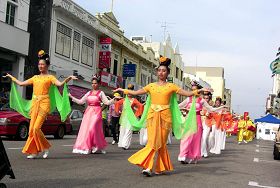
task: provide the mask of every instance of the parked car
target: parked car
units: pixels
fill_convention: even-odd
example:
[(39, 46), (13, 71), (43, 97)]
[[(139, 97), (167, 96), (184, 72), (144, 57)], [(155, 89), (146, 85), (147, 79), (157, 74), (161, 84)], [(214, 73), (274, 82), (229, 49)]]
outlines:
[(70, 114), (69, 119), (70, 117), (70, 123), (72, 126), (73, 131), (72, 134), (77, 134), (79, 130), (82, 120), (83, 116), (83, 113), (79, 110), (75, 110), (74, 108)]
[(274, 145), (273, 155), (275, 160), (280, 160), (280, 125), (278, 129), (279, 130), (277, 130), (275, 138)]
[[(9, 108), (8, 105), (4, 105), (0, 110), (0, 136), (16, 137), (17, 139), (22, 140), (26, 140), (28, 136), (29, 128), (29, 122), (30, 120), (26, 118), (17, 112)], [(63, 139), (64, 135), (72, 132), (72, 127), (70, 123), (70, 119), (68, 117), (65, 122), (61, 122), (59, 113), (56, 111), (47, 116), (45, 121), (42, 127), (42, 130), (45, 135), (54, 135), (54, 137), (58, 139)]]

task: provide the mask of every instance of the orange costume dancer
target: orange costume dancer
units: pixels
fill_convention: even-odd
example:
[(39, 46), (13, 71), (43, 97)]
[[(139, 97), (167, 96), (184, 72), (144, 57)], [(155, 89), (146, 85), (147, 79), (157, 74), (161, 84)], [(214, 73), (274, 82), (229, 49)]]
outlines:
[(155, 154), (158, 153), (155, 168), (155, 172), (159, 173), (165, 171), (169, 171), (173, 170), (173, 169), (167, 149), (166, 145), (168, 136), (171, 130), (172, 126), (171, 112), (169, 106), (170, 97), (175, 91), (177, 94), (180, 89), (177, 85), (169, 83), (163, 86), (159, 86), (157, 83), (152, 83), (143, 88), (143, 90), (151, 95), (151, 107), (148, 114), (147, 120), (147, 124), (148, 142), (144, 148), (133, 155), (127, 160), (132, 163), (138, 165), (146, 169), (153, 170), (154, 160)]
[(50, 64), (49, 59), (49, 55), (45, 53), (42, 49), (38, 54), (39, 58), (38, 68), (41, 73), (40, 75), (36, 75), (29, 79), (23, 82), (20, 81), (8, 74), (6, 76), (11, 78), (15, 83), (21, 86), (33, 85), (33, 94), (29, 116), (30, 114), (29, 136), (24, 147), (23, 148), (22, 152), (28, 154), (27, 158), (36, 158), (39, 152), (43, 152), (44, 150), (43, 158), (47, 158), (49, 152), (50, 144), (45, 137), (41, 129), (44, 122), (51, 109), (49, 93), (50, 88), (53, 84), (57, 86), (61, 86), (72, 79), (77, 79), (73, 76), (68, 77), (62, 82), (58, 81), (53, 75), (49, 75), (47, 71)]
[(197, 95), (199, 91), (204, 91), (203, 89), (190, 92), (182, 89), (175, 84), (166, 82), (168, 74), (171, 72), (169, 67), (171, 60), (162, 56), (160, 59), (160, 64), (157, 69), (157, 73), (159, 80), (158, 82), (152, 83), (137, 91), (127, 90), (121, 89), (123, 88), (119, 88), (114, 92), (121, 91), (125, 94), (138, 95), (149, 93), (151, 98), (150, 107), (147, 116), (146, 120), (146, 124), (148, 135), (148, 140), (146, 146), (142, 149), (130, 157), (128, 161), (141, 167), (144, 169), (142, 173), (147, 176), (151, 176), (154, 165), (154, 157), (157, 156), (155, 167), (155, 172), (159, 174), (165, 171), (169, 171), (173, 170), (173, 169), (167, 149), (166, 143), (170, 132), (172, 127), (172, 116), (170, 108), (170, 102), (171, 96), (175, 93), (185, 96), (191, 96), (195, 94)]

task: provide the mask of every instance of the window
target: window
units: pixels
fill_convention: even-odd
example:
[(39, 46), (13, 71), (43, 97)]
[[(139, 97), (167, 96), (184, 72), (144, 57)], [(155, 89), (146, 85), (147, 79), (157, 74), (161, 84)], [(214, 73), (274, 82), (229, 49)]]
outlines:
[(181, 71), (181, 79), (179, 80), (183, 81), (183, 71)]
[(75, 31), (74, 32), (74, 37), (73, 44), (72, 59), (76, 61), (79, 61), (80, 49), (81, 34)]
[(16, 6), (8, 2), (7, 4), (6, 15), (6, 23), (10, 25), (14, 26), (15, 16), (15, 14)]
[(113, 74), (116, 75), (117, 75), (118, 69), (118, 62), (115, 58), (114, 60), (113, 69)]
[(93, 66), (93, 61), (94, 45), (94, 41), (93, 41), (88, 38), (84, 36), (83, 35), (82, 44), (82, 63), (91, 67)]
[(178, 78), (179, 76), (179, 69), (180, 68), (176, 67), (176, 73), (175, 77)]
[(72, 30), (69, 28), (59, 23), (57, 23), (56, 43), (56, 47), (55, 52), (59, 54), (69, 58), (70, 57), (71, 43), (71, 38)]
[(147, 75), (143, 74), (141, 74), (141, 85), (143, 86), (147, 85)]
[(124, 64), (127, 64), (127, 60), (128, 59), (124, 58)]
[(270, 129), (265, 129), (265, 134), (269, 134), (268, 135), (270, 134)]

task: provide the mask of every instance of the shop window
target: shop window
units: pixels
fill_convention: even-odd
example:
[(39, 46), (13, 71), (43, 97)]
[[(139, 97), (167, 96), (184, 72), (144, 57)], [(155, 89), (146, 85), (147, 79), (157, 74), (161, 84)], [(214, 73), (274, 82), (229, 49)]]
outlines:
[(56, 45), (55, 49), (56, 53), (64, 56), (69, 58), (70, 57), (71, 43), (71, 39), (72, 29), (60, 23), (57, 23), (56, 43)]
[(81, 34), (75, 31), (74, 32), (74, 37), (73, 44), (72, 59), (76, 61), (79, 61), (80, 52), (80, 48)]
[(6, 23), (10, 25), (14, 26), (15, 20), (15, 18), (16, 6), (11, 3), (8, 2), (7, 4), (6, 15)]
[(93, 62), (94, 46), (94, 41), (84, 36), (83, 35), (82, 46), (82, 63), (91, 67), (93, 66)]

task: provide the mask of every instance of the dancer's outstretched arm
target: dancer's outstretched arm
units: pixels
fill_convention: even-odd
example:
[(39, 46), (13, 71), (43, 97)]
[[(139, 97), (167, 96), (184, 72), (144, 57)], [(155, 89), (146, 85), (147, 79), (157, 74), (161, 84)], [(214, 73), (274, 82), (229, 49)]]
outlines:
[(71, 80), (75, 80), (79, 79), (75, 76), (68, 76), (64, 81), (60, 82), (60, 81), (56, 79), (54, 83), (55, 85), (59, 87), (65, 84), (66, 83), (67, 83)]
[(132, 90), (125, 89), (119, 88), (115, 89), (117, 90), (113, 90), (113, 92), (118, 92), (119, 91), (124, 93), (125, 94), (136, 95), (140, 95), (148, 93), (143, 89), (140, 89), (136, 91)]
[(200, 89), (192, 91), (187, 91), (183, 89), (181, 89), (176, 93), (180, 95), (190, 97), (188, 96), (198, 95), (198, 93), (203, 92), (211, 92), (212, 90), (207, 88), (204, 88)]
[(21, 81), (17, 80), (16, 78), (11, 75), (7, 73), (5, 76), (2, 77), (4, 78), (8, 77), (12, 79), (11, 80), (17, 84), (17, 85), (22, 86), (32, 85), (31, 81), (30, 83), (29, 80)]

